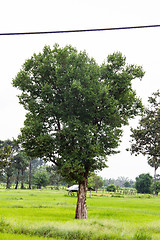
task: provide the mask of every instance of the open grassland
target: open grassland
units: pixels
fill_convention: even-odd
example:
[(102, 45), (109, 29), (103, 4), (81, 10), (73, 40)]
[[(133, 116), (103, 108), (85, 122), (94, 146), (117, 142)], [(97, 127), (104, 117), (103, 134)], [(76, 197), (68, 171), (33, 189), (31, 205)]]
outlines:
[(160, 197), (146, 196), (134, 196), (130, 197), (126, 196), (122, 197), (113, 197), (105, 195), (93, 195), (90, 199), (89, 194), (87, 199), (88, 211), (88, 220), (75, 220), (74, 218), (77, 196), (68, 196), (65, 191), (41, 190), (0, 190), (0, 239), (7, 240), (26, 240), (49, 239), (59, 239), (98, 240), (105, 239), (128, 240), (160, 239)]

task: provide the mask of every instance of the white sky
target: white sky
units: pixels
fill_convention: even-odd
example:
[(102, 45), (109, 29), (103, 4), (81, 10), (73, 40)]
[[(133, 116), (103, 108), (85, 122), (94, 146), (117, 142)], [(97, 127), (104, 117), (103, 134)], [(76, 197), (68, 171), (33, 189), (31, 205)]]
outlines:
[[(16, 138), (19, 133), (25, 118), (25, 113), (22, 106), (18, 103), (17, 90), (12, 87), (11, 83), (25, 61), (32, 56), (35, 51), (37, 53), (43, 50), (44, 45), (48, 45), (53, 46), (56, 42), (63, 46), (67, 44), (71, 44), (79, 50), (86, 50), (90, 57), (94, 57), (98, 63), (102, 63), (108, 54), (118, 51), (122, 52), (127, 58), (127, 62), (143, 66), (146, 73), (142, 81), (135, 80), (134, 87), (139, 95), (146, 105), (148, 97), (155, 91), (160, 88), (160, 28), (146, 29), (82, 33), (16, 36), (0, 36), (0, 81), (1, 85), (0, 90), (0, 108), (1, 112), (0, 121), (0, 140)], [(49, 31), (59, 30), (115, 27), (145, 25), (160, 24), (160, 13), (159, 15), (160, 4), (159, 0), (136, 0), (132, 1), (126, 0), (59, 0), (6, 0), (0, 2), (0, 33), (7, 32)], [(125, 149), (130, 146), (129, 142), (130, 136), (129, 127), (125, 127), (123, 140), (120, 148), (121, 153), (108, 158), (108, 164), (109, 168), (103, 170), (100, 175), (105, 178), (115, 178), (122, 176), (133, 179), (140, 174), (149, 172), (153, 176), (153, 168), (148, 166), (146, 157), (140, 156), (136, 157), (129, 154)], [(136, 127), (137, 120), (132, 120), (130, 126)]]

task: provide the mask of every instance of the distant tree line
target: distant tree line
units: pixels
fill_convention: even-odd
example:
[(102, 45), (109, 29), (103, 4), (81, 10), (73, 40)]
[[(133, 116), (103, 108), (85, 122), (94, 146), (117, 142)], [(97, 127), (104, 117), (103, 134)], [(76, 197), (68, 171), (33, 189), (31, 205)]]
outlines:
[[(66, 182), (54, 164), (48, 165), (46, 163), (43, 159), (39, 158), (34, 159), (26, 155), (24, 151), (21, 150), (15, 141), (7, 140), (4, 141), (0, 140), (0, 181), (5, 184), (5, 186), (8, 190), (11, 186), (17, 189), (18, 187), (22, 189), (26, 188), (38, 188), (45, 187), (49, 185), (54, 186), (57, 190), (61, 186), (69, 186), (77, 182), (71, 181)], [(88, 188), (97, 191), (98, 189), (103, 187), (106, 191), (113, 192), (120, 189), (125, 188), (135, 188), (138, 193), (153, 193), (155, 190), (155, 177), (156, 179), (156, 190), (155, 194), (159, 194), (157, 193), (160, 192), (160, 176), (155, 174), (154, 178), (148, 174), (141, 174), (137, 177), (135, 181), (125, 177), (119, 177), (116, 179), (112, 178), (104, 179), (94, 173), (90, 173), (88, 180)]]
[(125, 177), (119, 177), (116, 179), (112, 178), (106, 179), (105, 177), (104, 182), (104, 186), (108, 187), (107, 186), (112, 184), (116, 186), (116, 187), (123, 188), (123, 187), (134, 188), (135, 186), (135, 181), (132, 180)]
[[(143, 173), (136, 177), (136, 181), (130, 180), (129, 179), (124, 177), (120, 177), (116, 179), (104, 179), (104, 185), (106, 186), (106, 190), (110, 192), (114, 192), (119, 190), (123, 188), (135, 188), (137, 192), (138, 193), (147, 194), (151, 194), (155, 193), (157, 195), (160, 191), (160, 175), (157, 174), (154, 178), (148, 173)], [(155, 190), (155, 177), (156, 179), (156, 193)]]
[(7, 189), (11, 187), (12, 184), (16, 190), (19, 186), (23, 190), (27, 184), (29, 189), (31, 189), (34, 185), (38, 188), (44, 187), (50, 184), (51, 185), (56, 185), (63, 184), (63, 182), (60, 176), (57, 172), (54, 166), (47, 166), (45, 162), (40, 158), (36, 158), (34, 159), (30, 157), (27, 156), (24, 151), (21, 150), (18, 146), (15, 141), (8, 140), (2, 141), (1, 139), (0, 144), (0, 181), (6, 184)]
[[(43, 159), (39, 158), (32, 158), (27, 156), (24, 151), (21, 150), (15, 141), (7, 140), (4, 141), (0, 140), (0, 182), (6, 184), (5, 186), (8, 190), (11, 186), (17, 189), (18, 187), (22, 189), (27, 188), (31, 189), (32, 188), (36, 188), (40, 189), (41, 187), (45, 187), (49, 185), (54, 186), (57, 190), (61, 185), (68, 186), (76, 183), (73, 181), (68, 181), (66, 182), (59, 172), (56, 166), (53, 164), (48, 165)], [(88, 183), (88, 187), (95, 190), (103, 186), (103, 182), (102, 178), (98, 176), (94, 173), (89, 176)]]

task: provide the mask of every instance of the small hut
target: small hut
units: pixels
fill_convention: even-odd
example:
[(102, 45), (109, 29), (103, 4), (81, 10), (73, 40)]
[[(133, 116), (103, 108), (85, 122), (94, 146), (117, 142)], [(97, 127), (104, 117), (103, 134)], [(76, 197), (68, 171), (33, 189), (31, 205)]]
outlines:
[(69, 194), (72, 196), (74, 192), (77, 192), (78, 194), (79, 186), (80, 185), (74, 185), (66, 189), (68, 191), (68, 195)]
[[(68, 196), (70, 193), (71, 196), (75, 194), (72, 193), (77, 192), (78, 195), (79, 185), (74, 185), (66, 189), (68, 192)], [(88, 191), (90, 191), (90, 198), (91, 196), (91, 191), (95, 191), (95, 189), (91, 188), (87, 188)]]

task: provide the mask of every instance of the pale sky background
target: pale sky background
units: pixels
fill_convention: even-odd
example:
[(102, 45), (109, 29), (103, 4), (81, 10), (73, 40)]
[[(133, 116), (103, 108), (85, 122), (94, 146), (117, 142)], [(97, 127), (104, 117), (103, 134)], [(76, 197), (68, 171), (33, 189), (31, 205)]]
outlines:
[[(17, 90), (13, 88), (11, 82), (20, 69), (23, 63), (35, 53), (41, 52), (45, 44), (52, 46), (57, 42), (62, 47), (70, 43), (79, 50), (84, 50), (100, 64), (106, 59), (107, 55), (119, 50), (127, 59), (127, 63), (131, 63), (143, 66), (146, 73), (142, 81), (135, 80), (133, 86), (145, 105), (149, 96), (160, 88), (160, 28), (154, 28), (152, 29), (144, 29), (96, 32), (60, 34), (35, 35), (15, 36), (0, 36), (0, 109), (1, 113), (0, 118), (0, 140), (16, 138), (19, 133), (25, 118), (25, 113), (22, 106), (18, 103)], [(150, 1), (144, 0), (96, 0), (13, 0), (2, 0), (0, 3), (0, 33), (9, 32), (49, 31), (78, 29), (101, 28), (147, 25), (156, 25), (160, 24), (160, 0), (154, 0)], [(104, 178), (116, 178), (120, 176), (127, 177), (134, 180), (140, 173), (149, 173), (153, 176), (153, 169), (147, 163), (147, 158), (140, 155), (138, 157), (132, 156), (125, 149), (130, 146), (130, 126), (137, 127), (137, 120), (131, 120), (130, 125), (124, 128), (124, 134), (120, 148), (121, 153), (108, 158), (108, 168), (99, 173)]]

